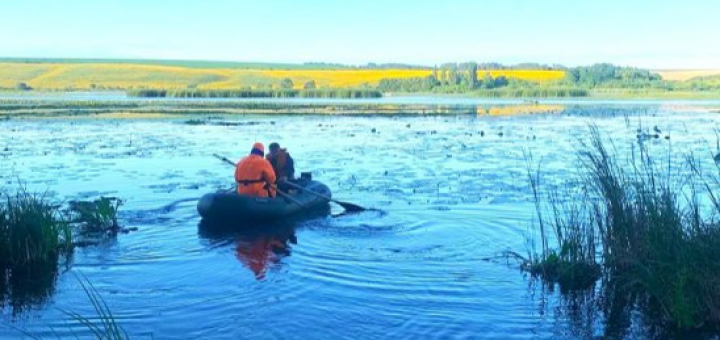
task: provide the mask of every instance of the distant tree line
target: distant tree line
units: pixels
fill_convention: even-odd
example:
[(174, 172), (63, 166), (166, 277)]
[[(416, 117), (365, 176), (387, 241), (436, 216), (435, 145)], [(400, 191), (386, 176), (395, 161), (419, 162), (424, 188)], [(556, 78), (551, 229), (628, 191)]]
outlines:
[(485, 73), (479, 80), (478, 75), (478, 64), (470, 62), (460, 64), (450, 63), (444, 64), (433, 69), (431, 74), (426, 77), (381, 79), (377, 87), (379, 90), (385, 92), (429, 92), (452, 93), (462, 93), (485, 89), (493, 89), (507, 86), (510, 84), (510, 80), (504, 76), (492, 77), (489, 73)]
[[(720, 81), (715, 83), (710, 80), (695, 83), (663, 81), (659, 75), (644, 69), (617, 66), (610, 64), (600, 64), (565, 69), (566, 75), (565, 79), (538, 83), (501, 76), (493, 78), (488, 71), (478, 79), (478, 70), (493, 70), (506, 69), (503, 65), (494, 63), (484, 64), (469, 63), (455, 64), (449, 63), (433, 69), (430, 76), (417, 78), (408, 78), (382, 79), (376, 89), (384, 92), (467, 93), (480, 96), (501, 97), (580, 97), (587, 96), (595, 89), (618, 89), (623, 90), (654, 89), (670, 91), (693, 86), (692, 89), (705, 89), (716, 90), (720, 89)], [(561, 67), (536, 64), (517, 64), (526, 69), (557, 69)]]
[(657, 86), (664, 83), (659, 75), (643, 69), (627, 67), (621, 67), (606, 63), (604, 64), (596, 64), (591, 66), (570, 68), (566, 70), (566, 79), (567, 83), (581, 86), (589, 88), (602, 87), (642, 88)]

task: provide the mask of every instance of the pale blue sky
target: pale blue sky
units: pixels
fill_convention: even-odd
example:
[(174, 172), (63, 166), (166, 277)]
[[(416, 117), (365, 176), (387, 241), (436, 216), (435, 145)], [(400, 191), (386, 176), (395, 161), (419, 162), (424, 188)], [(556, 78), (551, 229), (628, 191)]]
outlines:
[(272, 0), (250, 1), (210, 0), (0, 0), (0, 57), (19, 57), (139, 58), (282, 62), (320, 61), (359, 64), (370, 62), (398, 62), (430, 65), (450, 61), (563, 63), (570, 66), (605, 61), (619, 64), (653, 68), (720, 68), (720, 0), (685, 0), (681, 1), (647, 0), (435, 0), (361, 0)]

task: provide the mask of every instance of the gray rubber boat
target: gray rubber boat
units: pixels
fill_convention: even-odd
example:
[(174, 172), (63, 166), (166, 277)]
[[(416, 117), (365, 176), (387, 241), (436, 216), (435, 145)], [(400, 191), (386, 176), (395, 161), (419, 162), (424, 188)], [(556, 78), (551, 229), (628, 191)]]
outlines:
[(329, 200), (307, 192), (309, 190), (330, 198), (331, 193), (328, 187), (320, 182), (310, 180), (294, 182), (307, 190), (295, 190), (288, 193), (296, 202), (278, 195), (274, 198), (264, 198), (252, 197), (238, 194), (234, 191), (221, 191), (204, 195), (197, 204), (197, 209), (200, 215), (205, 219), (214, 221), (235, 222), (279, 220), (300, 213), (328, 208)]

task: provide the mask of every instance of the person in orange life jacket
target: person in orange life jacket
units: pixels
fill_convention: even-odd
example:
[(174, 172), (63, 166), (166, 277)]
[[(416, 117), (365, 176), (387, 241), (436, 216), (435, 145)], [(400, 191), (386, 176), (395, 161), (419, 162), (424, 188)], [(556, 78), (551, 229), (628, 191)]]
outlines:
[(269, 147), (269, 152), (267, 156), (267, 159), (271, 164), (276, 174), (278, 182), (291, 181), (294, 179), (294, 161), (286, 149), (280, 147), (279, 143), (271, 143)]
[(255, 142), (249, 155), (239, 161), (236, 167), (234, 176), (238, 186), (237, 190), (239, 194), (258, 197), (275, 197), (276, 192), (275, 186), (276, 176), (271, 164), (267, 160), (263, 158), (264, 154), (264, 144)]

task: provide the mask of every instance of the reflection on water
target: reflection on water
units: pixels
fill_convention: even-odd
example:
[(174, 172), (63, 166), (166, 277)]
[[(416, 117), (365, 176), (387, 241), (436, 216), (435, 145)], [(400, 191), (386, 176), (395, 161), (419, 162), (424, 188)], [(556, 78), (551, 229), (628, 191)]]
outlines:
[(308, 213), (302, 213), (291, 218), (272, 222), (237, 224), (230, 221), (223, 222), (202, 220), (198, 227), (200, 237), (207, 239), (216, 244), (227, 244), (235, 242), (236, 246), (235, 250), (237, 258), (243, 266), (251, 271), (257, 280), (265, 280), (267, 271), (280, 265), (282, 258), (290, 256), (293, 245), (298, 245), (298, 239), (296, 235), (296, 229), (303, 221), (323, 219), (330, 214), (329, 206)]
[(50, 260), (46, 261), (40, 261), (15, 268), (4, 268), (0, 267), (0, 312), (9, 307), (12, 315), (17, 316), (27, 309), (42, 307), (51, 298), (55, 291), (55, 287), (58, 276), (58, 265), (57, 261)]
[(261, 280), (265, 278), (265, 274), (269, 267), (278, 264), (283, 256), (290, 256), (290, 247), (288, 243), (297, 244), (297, 239), (291, 229), (289, 232), (281, 235), (276, 233), (255, 235), (251, 237), (242, 237), (238, 239), (237, 248), (237, 258), (248, 268), (254, 273), (256, 279)]

